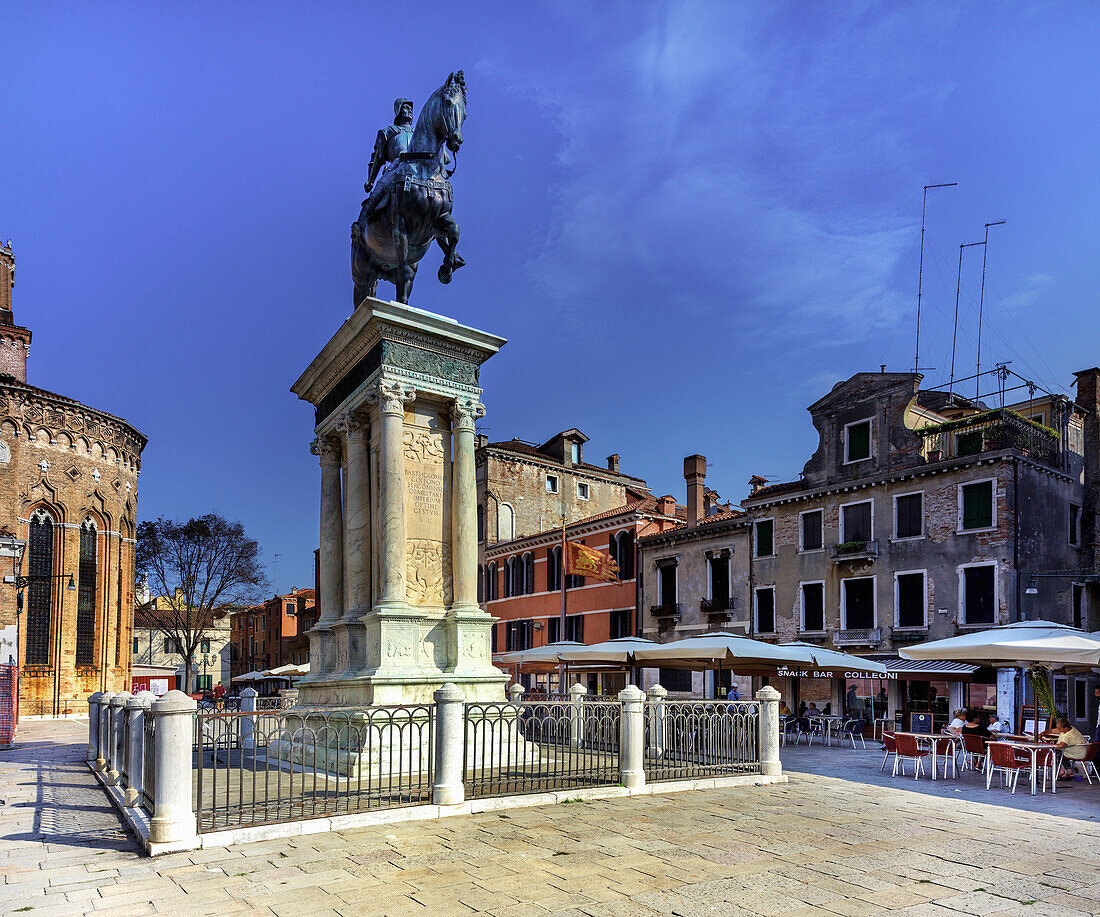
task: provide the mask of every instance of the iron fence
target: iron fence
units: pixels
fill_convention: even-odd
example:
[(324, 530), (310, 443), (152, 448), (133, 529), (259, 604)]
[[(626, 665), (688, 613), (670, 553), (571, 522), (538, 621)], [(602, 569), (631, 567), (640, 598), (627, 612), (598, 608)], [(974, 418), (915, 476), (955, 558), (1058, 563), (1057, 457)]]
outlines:
[(667, 701), (646, 704), (645, 718), (644, 769), (647, 782), (760, 773), (759, 734), (759, 702), (708, 700), (704, 701)]
[(198, 742), (194, 750), (194, 800), (199, 834), (231, 827), (260, 825), (428, 803), (431, 799), (433, 770), (434, 708), (431, 704), (372, 708), (353, 712), (285, 713), (281, 711), (196, 714)]
[(141, 805), (151, 817), (154, 811), (156, 770), (155, 765), (155, 757), (157, 722), (157, 715), (150, 710), (146, 710), (142, 717), (144, 734), (142, 752), (143, 756)]
[(508, 703), (466, 703), (464, 711), (464, 781), (467, 798), (514, 795), (584, 787), (619, 784), (618, 740), (621, 706), (618, 702), (594, 701), (576, 704), (570, 701), (538, 701), (519, 705)]

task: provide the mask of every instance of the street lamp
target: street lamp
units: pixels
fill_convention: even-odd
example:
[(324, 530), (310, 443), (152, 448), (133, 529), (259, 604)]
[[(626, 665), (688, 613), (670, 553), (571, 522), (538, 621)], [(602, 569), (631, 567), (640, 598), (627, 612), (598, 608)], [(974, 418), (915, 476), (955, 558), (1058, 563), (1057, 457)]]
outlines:
[[(23, 610), (23, 593), (28, 586), (39, 583), (49, 582), (55, 579), (64, 579), (67, 574), (57, 574), (53, 575), (43, 574), (32, 574), (28, 575), (5, 576), (3, 582), (9, 585), (14, 585), (17, 591), (17, 614), (21, 614)], [(64, 588), (68, 591), (76, 591), (76, 584), (72, 574), (68, 574), (68, 582)]]

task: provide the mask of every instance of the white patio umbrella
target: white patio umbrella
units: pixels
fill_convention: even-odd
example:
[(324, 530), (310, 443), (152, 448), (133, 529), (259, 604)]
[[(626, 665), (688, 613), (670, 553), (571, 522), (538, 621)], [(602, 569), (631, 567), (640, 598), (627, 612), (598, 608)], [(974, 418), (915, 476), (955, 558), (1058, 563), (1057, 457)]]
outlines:
[(703, 669), (722, 667), (738, 670), (738, 666), (754, 666), (800, 665), (811, 661), (805, 651), (768, 643), (729, 633), (718, 632), (638, 649), (634, 651), (634, 659), (638, 665), (653, 665), (670, 668)]
[(264, 677), (287, 677), (298, 674), (298, 666), (293, 664), (287, 664), (263, 671)]
[(232, 678), (231, 682), (237, 683), (240, 682), (261, 681), (266, 677), (263, 672), (253, 671)]
[(659, 646), (653, 641), (637, 637), (622, 637), (591, 645), (584, 645), (560, 651), (559, 657), (562, 662), (575, 665), (581, 663), (599, 665), (630, 665), (634, 656), (637, 651)]
[(854, 672), (870, 676), (876, 675), (885, 676), (888, 672), (884, 664), (847, 653), (800, 641), (787, 643), (781, 643), (776, 646), (784, 648), (796, 649), (806, 654), (806, 665), (812, 666), (813, 670), (819, 672), (829, 672), (835, 675)]
[(554, 665), (560, 662), (559, 651), (581, 648), (586, 645), (576, 641), (558, 641), (546, 645), (498, 655), (497, 660), (508, 665), (518, 665), (534, 663), (550, 664)]
[(1083, 670), (1100, 665), (1100, 634), (1093, 634), (1065, 625), (1047, 621), (1022, 621), (1004, 626), (911, 646), (898, 650), (903, 658), (918, 660), (950, 660), (997, 667), (1039, 665), (1047, 667)]

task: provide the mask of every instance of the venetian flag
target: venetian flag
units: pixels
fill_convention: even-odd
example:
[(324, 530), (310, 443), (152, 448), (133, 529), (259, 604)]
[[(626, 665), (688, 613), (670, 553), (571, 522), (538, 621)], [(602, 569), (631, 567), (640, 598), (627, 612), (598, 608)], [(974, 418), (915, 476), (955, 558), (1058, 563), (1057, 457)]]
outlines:
[(591, 577), (607, 582), (615, 582), (618, 578), (618, 566), (608, 555), (578, 542), (568, 542), (567, 549), (566, 574), (573, 575)]

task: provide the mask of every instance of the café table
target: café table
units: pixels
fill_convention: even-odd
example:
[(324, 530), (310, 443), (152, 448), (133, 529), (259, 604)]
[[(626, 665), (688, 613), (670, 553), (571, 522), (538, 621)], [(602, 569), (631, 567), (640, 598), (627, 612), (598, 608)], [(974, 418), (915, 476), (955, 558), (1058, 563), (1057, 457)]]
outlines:
[(830, 714), (819, 714), (805, 717), (811, 723), (816, 723), (820, 724), (822, 737), (825, 744), (831, 746), (834, 735), (849, 718)]
[(1057, 776), (1059, 768), (1058, 751), (1053, 743), (1030, 740), (1026, 741), (1006, 741), (1002, 740), (992, 744), (1004, 745), (1025, 750), (1030, 754), (1031, 786), (1031, 796), (1037, 795), (1037, 773), (1038, 769), (1037, 756), (1040, 751), (1047, 750), (1051, 752), (1053, 760), (1051, 765), (1052, 769), (1052, 793), (1056, 794)]
[[(952, 746), (951, 757), (957, 756), (962, 740), (959, 736), (929, 733), (894, 732), (895, 736), (899, 735), (910, 736), (917, 740), (918, 744), (925, 744), (930, 747), (932, 764), (931, 778), (934, 782), (937, 778), (937, 771), (938, 753), (937, 749), (938, 741), (944, 739), (950, 739)], [(954, 769), (957, 777), (957, 763)], [(945, 763), (946, 759), (948, 753), (945, 753)], [(945, 766), (945, 780), (946, 778), (946, 764)]]

